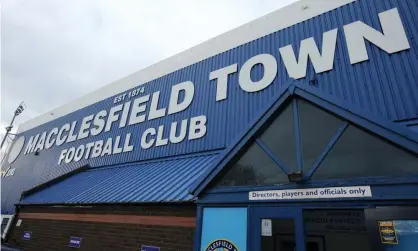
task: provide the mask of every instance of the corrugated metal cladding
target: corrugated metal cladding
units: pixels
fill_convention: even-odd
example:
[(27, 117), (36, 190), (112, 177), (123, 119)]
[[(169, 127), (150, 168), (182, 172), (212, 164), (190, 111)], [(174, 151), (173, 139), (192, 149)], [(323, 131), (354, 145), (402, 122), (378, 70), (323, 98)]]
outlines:
[(194, 197), (188, 193), (189, 186), (203, 173), (216, 157), (216, 154), (170, 160), (141, 164), (134, 164), (92, 169), (76, 174), (56, 184), (27, 196), (25, 196), (21, 204), (44, 204), (48, 203), (57, 204), (116, 203), (146, 203), (169, 202), (182, 202), (191, 201)]
[[(107, 165), (111, 165), (223, 148), (236, 137), (244, 132), (256, 117), (261, 114), (273, 97), (287, 87), (290, 80), (279, 52), (279, 48), (291, 44), (298, 54), (301, 40), (311, 37), (321, 46), (323, 32), (338, 28), (338, 38), (333, 71), (315, 75), (313, 66), (309, 63), (307, 77), (296, 81), (299, 85), (322, 95), (332, 101), (339, 101), (346, 109), (357, 108), (364, 113), (390, 120), (400, 120), (418, 117), (418, 69), (418, 46), (417, 42), (418, 32), (418, 2), (403, 0), (359, 0), (311, 19), (258, 39), (152, 81), (145, 85), (145, 95), (160, 91), (160, 107), (167, 106), (172, 85), (186, 81), (192, 81), (195, 86), (194, 101), (185, 111), (120, 129), (114, 124), (112, 131), (41, 151), (37, 157), (33, 154), (21, 155), (11, 166), (16, 169), (14, 176), (2, 178), (2, 211), (6, 200), (10, 206), (9, 200), (17, 202), (21, 192), (86, 164), (96, 167)], [(347, 47), (343, 30), (344, 25), (360, 20), (376, 29), (381, 30), (378, 14), (393, 8), (397, 8), (401, 16), (411, 46), (409, 50), (390, 55), (370, 43), (366, 43), (370, 60), (354, 65), (350, 64)], [(227, 100), (215, 102), (216, 88), (215, 81), (208, 80), (210, 72), (236, 63), (241, 67), (246, 60), (261, 53), (268, 53), (277, 58), (279, 71), (272, 85), (262, 91), (254, 93), (245, 92), (238, 86), (238, 73), (230, 75), (229, 79)], [(164, 146), (150, 148), (146, 150), (140, 148), (140, 137), (147, 128), (163, 125), (168, 129), (172, 122), (190, 118), (199, 115), (207, 115), (207, 133), (203, 138)], [(62, 150), (74, 146), (121, 135), (122, 139), (126, 133), (132, 133), (132, 141), (135, 146), (135, 151), (64, 164), (57, 166), (58, 159)], [(27, 139), (32, 136), (73, 121), (78, 120), (76, 131), (78, 131), (82, 118), (113, 106), (112, 97), (63, 117), (22, 133)], [(262, 67), (255, 66), (251, 74), (254, 80), (260, 79), (263, 72)], [(311, 84), (314, 77), (317, 84)]]

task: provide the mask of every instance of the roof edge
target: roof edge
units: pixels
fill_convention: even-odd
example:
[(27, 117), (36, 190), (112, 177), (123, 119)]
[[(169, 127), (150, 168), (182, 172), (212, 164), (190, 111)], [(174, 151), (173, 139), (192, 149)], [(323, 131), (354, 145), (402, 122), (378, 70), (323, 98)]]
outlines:
[(220, 35), (198, 45), (125, 77), (77, 99), (21, 124), (18, 129), (17, 133), (21, 133), (76, 111), (122, 92), (156, 79), (211, 57), (275, 32), (279, 31), (340, 7), (359, 0), (318, 0), (314, 1), (308, 0), (300, 0), (296, 2)]
[(35, 193), (48, 187), (55, 184), (60, 182), (74, 175), (85, 171), (89, 169), (90, 167), (91, 166), (87, 164), (80, 167), (65, 174), (46, 182), (36, 186), (28, 190), (22, 192), (21, 197), (21, 201), (23, 198), (23, 196), (29, 195)]
[(150, 206), (173, 205), (196, 205), (195, 200), (196, 199), (192, 198), (190, 200), (186, 201), (171, 201), (149, 202), (111, 202), (89, 203), (61, 203), (63, 202), (57, 203), (21, 203), (15, 204), (15, 206), (22, 207), (78, 207), (101, 206), (125, 206), (129, 205), (136, 206)]

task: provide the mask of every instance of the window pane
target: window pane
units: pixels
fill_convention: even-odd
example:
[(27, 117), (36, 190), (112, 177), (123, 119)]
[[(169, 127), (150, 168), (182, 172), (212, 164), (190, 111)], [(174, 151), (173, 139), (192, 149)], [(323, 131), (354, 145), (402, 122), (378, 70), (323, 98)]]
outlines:
[(299, 124), (303, 157), (303, 165), (305, 172), (310, 169), (315, 161), (324, 150), (333, 136), (335, 135), (339, 128), (343, 125), (343, 121), (331, 114), (320, 109), (306, 101), (302, 100), (298, 100)]
[(291, 104), (285, 108), (267, 129), (260, 138), (287, 167), (292, 171), (297, 171), (296, 153), (295, 142), (294, 130), (293, 115), (293, 110)]
[(378, 176), (407, 176), (413, 174), (418, 174), (418, 158), (412, 154), (405, 151), (385, 141), (362, 130), (354, 126), (350, 125), (327, 156), (314, 174), (312, 178), (317, 180), (322, 179), (347, 178)]
[(288, 183), (288, 179), (287, 176), (275, 163), (255, 142), (239, 160), (236, 164), (232, 165), (228, 171), (218, 184), (218, 186), (237, 186), (256, 185), (279, 184)]

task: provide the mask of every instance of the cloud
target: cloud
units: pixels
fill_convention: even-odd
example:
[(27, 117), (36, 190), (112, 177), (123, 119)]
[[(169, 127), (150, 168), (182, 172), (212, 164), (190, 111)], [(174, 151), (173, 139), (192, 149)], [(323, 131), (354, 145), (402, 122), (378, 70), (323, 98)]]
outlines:
[[(25, 101), (27, 108), (16, 120), (17, 124), (42, 114), (125, 76), (241, 25), (295, 1), (293, 0), (175, 0), (69, 0), (65, 1), (47, 0), (0, 0), (2, 5), (2, 72), (0, 124), (2, 128), (9, 123), (15, 109), (21, 101)], [(1, 134), (5, 131), (0, 127)]]

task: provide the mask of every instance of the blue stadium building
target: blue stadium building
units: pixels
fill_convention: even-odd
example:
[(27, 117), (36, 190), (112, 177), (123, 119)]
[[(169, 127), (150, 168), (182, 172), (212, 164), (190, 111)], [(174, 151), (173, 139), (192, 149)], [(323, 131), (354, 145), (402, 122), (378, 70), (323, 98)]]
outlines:
[(25, 250), (141, 250), (260, 251), (281, 250), (314, 251), (378, 251), (414, 251), (418, 243), (418, 17), (418, 0), (302, 0), (158, 63), (21, 125), (16, 139), (2, 168), (1, 189), (2, 237), (9, 243)]

